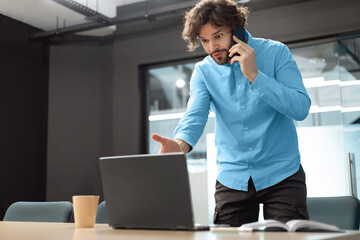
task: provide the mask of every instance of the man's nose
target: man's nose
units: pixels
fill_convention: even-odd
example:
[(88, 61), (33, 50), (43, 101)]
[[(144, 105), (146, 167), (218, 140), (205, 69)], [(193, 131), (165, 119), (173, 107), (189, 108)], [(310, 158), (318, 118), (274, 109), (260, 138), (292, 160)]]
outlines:
[(210, 40), (209, 43), (210, 48), (210, 52), (211, 52), (215, 51), (218, 47), (218, 45), (216, 41)]

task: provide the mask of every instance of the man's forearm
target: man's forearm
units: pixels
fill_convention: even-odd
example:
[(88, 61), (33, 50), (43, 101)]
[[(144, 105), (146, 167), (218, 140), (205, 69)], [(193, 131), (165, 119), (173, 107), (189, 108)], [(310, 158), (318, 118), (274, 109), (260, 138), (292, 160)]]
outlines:
[(185, 154), (187, 153), (191, 150), (191, 146), (186, 142), (180, 139), (175, 139), (175, 140), (179, 145), (181, 149)]

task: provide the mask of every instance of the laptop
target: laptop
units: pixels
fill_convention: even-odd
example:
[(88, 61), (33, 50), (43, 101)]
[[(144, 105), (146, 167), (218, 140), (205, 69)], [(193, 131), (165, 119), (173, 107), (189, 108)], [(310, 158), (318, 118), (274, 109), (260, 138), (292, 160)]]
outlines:
[(168, 153), (166, 154), (151, 154), (105, 157), (100, 158), (100, 170), (108, 220), (109, 225), (114, 228), (129, 229), (155, 229), (178, 230), (209, 230), (209, 226), (200, 226), (195, 224), (194, 221), (187, 164), (185, 154), (181, 153)]

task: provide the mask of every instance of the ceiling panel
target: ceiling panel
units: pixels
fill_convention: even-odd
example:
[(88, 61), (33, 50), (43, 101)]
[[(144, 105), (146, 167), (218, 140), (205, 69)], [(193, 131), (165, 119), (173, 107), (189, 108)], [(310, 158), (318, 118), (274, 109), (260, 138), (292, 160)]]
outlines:
[[(22, 22), (45, 31), (53, 30), (59, 28), (72, 26), (87, 22), (86, 17), (51, 0), (0, 0), (0, 13), (4, 15)], [(111, 18), (116, 16), (116, 7), (143, 1), (145, 0), (74, 0), (80, 3)], [(89, 31), (87, 35), (96, 35), (101, 36), (109, 34), (115, 30), (115, 26), (113, 27), (108, 27), (97, 30)]]
[[(78, 13), (57, 3), (52, 0), (0, 0), (0, 13), (7, 16), (25, 23), (45, 31), (49, 31), (82, 24), (89, 22), (84, 15)], [(139, 9), (131, 8), (135, 11), (139, 11), (146, 7), (150, 8), (154, 6), (158, 7), (161, 5), (170, 5), (176, 3), (186, 2), (187, 1), (173, 0), (74, 0), (110, 18), (116, 17), (118, 6), (126, 6), (133, 5)], [(309, 1), (311, 0), (259, 0), (243, 1), (237, 1), (243, 3), (253, 11), (301, 2)], [(96, 36), (104, 36), (113, 33), (117, 27), (113, 26), (111, 27), (107, 27), (96, 30), (87, 31), (81, 34)], [(133, 3), (146, 2), (146, 4), (135, 4)], [(179, 15), (179, 12), (174, 11), (175, 14)]]

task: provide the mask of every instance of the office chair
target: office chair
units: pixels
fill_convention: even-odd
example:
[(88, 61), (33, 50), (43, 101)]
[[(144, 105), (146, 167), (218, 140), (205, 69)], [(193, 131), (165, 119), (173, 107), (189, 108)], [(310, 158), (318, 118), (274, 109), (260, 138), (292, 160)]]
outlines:
[(102, 201), (98, 206), (96, 218), (96, 223), (108, 223), (106, 209), (106, 205), (105, 201)]
[(73, 222), (73, 206), (71, 202), (63, 201), (57, 202), (16, 202), (10, 205), (5, 214), (3, 221), (20, 221), (43, 222)]
[(313, 220), (335, 225), (341, 229), (352, 230), (359, 230), (360, 201), (356, 197), (348, 196), (342, 196), (340, 197), (315, 197), (307, 199), (307, 203), (310, 220)]

